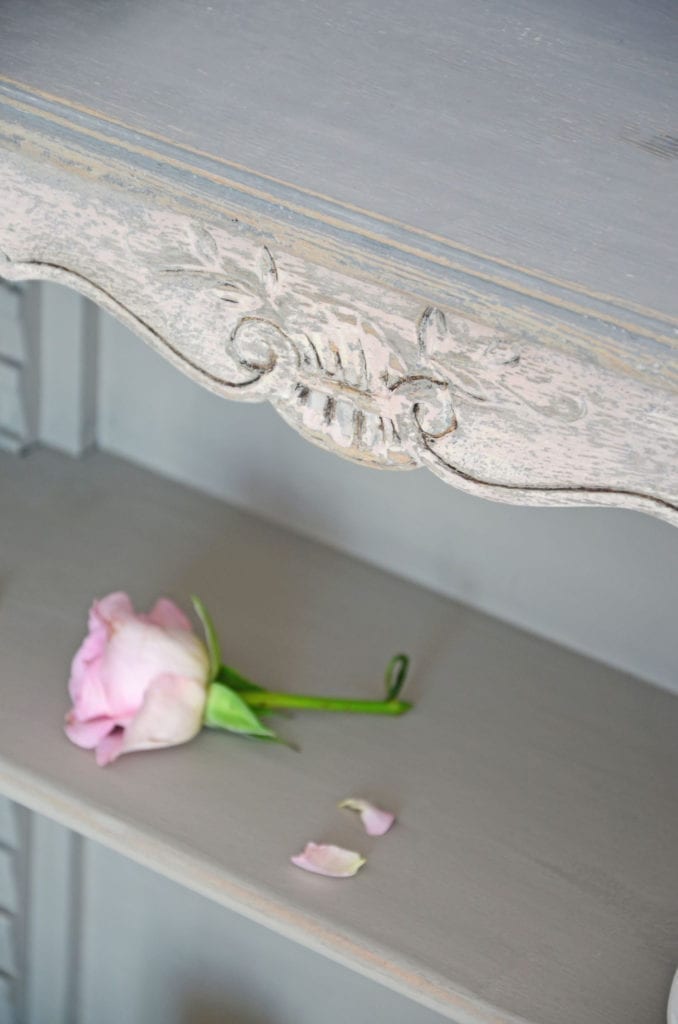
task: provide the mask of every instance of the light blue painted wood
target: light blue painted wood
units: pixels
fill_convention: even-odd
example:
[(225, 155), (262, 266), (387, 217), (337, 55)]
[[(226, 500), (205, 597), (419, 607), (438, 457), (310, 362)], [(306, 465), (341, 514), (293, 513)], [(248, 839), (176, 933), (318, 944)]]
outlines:
[[(163, 136), (188, 163), (227, 161), (451, 240), (461, 250), (466, 247), (675, 317), (676, 158), (676, 7), (666, 0), (621, 0), (593, 5), (586, 0), (490, 2), (431, 0), (338, 5), (331, 0), (219, 0), (207, 5), (174, 0), (96, 2), (12, 0), (3, 4), (0, 40), (0, 73), (138, 129)], [(257, 183), (274, 197), (282, 191), (261, 178)], [(227, 178), (244, 173), (221, 165)], [(307, 196), (303, 205), (318, 208), (319, 201)], [(433, 253), (433, 243), (420, 238), (422, 247)]]

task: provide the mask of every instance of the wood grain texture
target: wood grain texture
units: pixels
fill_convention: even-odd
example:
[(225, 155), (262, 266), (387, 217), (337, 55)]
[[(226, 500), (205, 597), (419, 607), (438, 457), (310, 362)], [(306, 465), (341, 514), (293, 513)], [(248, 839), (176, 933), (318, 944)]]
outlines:
[[(76, 462), (39, 452), (28, 461), (0, 458), (0, 682), (3, 694), (0, 783), (4, 792), (222, 903), (413, 998), (460, 1024), (663, 1024), (678, 944), (677, 868), (678, 702), (675, 697), (422, 590), (102, 455)], [(414, 655), (412, 690), (417, 709), (404, 719), (383, 722), (302, 716), (281, 724), (281, 732), (302, 746), (301, 754), (207, 734), (187, 747), (124, 759), (111, 770), (97, 770), (88, 754), (69, 745), (61, 733), (68, 668), (93, 592), (128, 587), (141, 607), (162, 591), (179, 599), (197, 589), (213, 611), (228, 660), (273, 687), (364, 694), (378, 686), (385, 659), (398, 648)], [(368, 854), (368, 865), (354, 881), (339, 884), (301, 874), (287, 859), (308, 838), (357, 845)], [(353, 819), (340, 816), (335, 801), (358, 791), (398, 811), (399, 825), (388, 838), (367, 843)]]
[(286, 231), (260, 216), (253, 222), (205, 211), (162, 191), (162, 184), (109, 161), (98, 164), (77, 149), (61, 150), (58, 162), (52, 147), (15, 126), (4, 150), (0, 204), (0, 270), (9, 280), (37, 277), (69, 284), (107, 308), (185, 372), (220, 394), (249, 401), (269, 400), (302, 435), (348, 458), (379, 467), (403, 469), (424, 465), (458, 487), (498, 500), (535, 504), (612, 504), (649, 511), (674, 522), (678, 516), (678, 395), (670, 380), (678, 362), (668, 343), (589, 345), (557, 317), (479, 306), (473, 318), (453, 305), (428, 305), (424, 295), (396, 289), (341, 264), (339, 248), (330, 262), (294, 228)]
[(0, 73), (184, 147), (327, 196), (515, 264), (676, 317), (675, 247), (678, 225), (675, 178), (678, 18), (672, 0), (610, 0), (593, 4), (586, 0), (494, 0), (480, 5), (472, 0), (383, 0), (379, 3), (338, 5), (331, 0), (215, 0), (210, 4), (181, 0), (91, 0), (5, 0), (0, 11)]

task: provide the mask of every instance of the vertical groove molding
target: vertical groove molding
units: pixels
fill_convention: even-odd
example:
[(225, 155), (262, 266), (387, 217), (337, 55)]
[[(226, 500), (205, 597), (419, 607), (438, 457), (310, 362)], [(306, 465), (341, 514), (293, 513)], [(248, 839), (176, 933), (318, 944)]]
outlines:
[(26, 894), (26, 827), (29, 813), (5, 797), (0, 797), (0, 1024), (20, 1024), (24, 1018), (26, 944), (25, 940)]
[(43, 816), (33, 813), (30, 817), (29, 884), (27, 925), (25, 995), (26, 1009), (25, 1024), (76, 1024), (78, 1017), (78, 979), (81, 891), (82, 838), (70, 830)]
[(95, 443), (97, 423), (98, 311), (93, 305), (76, 293), (58, 285), (33, 282), (26, 287), (0, 282), (0, 447), (20, 455), (38, 440), (76, 457)]
[(94, 306), (75, 292), (58, 285), (34, 283), (28, 291), (29, 316), (37, 318), (39, 337), (39, 406), (39, 440), (72, 456), (80, 455), (95, 443), (98, 358), (98, 312)]
[(0, 448), (21, 454), (36, 438), (38, 430), (38, 407), (37, 378), (39, 370), (34, 343), (35, 337), (31, 335), (30, 326), (25, 317), (27, 310), (25, 302), (28, 292), (38, 292), (35, 287), (19, 287), (0, 283)]

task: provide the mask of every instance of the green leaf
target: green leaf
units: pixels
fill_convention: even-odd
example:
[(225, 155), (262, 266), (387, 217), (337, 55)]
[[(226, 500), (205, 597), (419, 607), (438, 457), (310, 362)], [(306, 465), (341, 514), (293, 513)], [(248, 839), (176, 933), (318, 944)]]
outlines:
[(264, 688), (254, 683), (229, 666), (221, 664), (216, 675), (216, 681), (220, 682), (228, 686), (233, 690), (237, 692), (264, 692)]
[[(229, 666), (222, 664), (216, 676), (215, 681), (223, 683), (228, 686), (237, 693), (263, 693), (267, 692), (264, 687), (259, 686), (239, 673), (238, 671)], [(293, 717), (293, 713), (286, 709), (280, 709), (276, 708), (275, 713), (283, 717)], [(292, 749), (296, 749), (293, 745), (279, 739), (279, 741)]]
[(192, 595), (191, 598), (195, 611), (202, 625), (204, 631), (206, 644), (209, 657), (210, 671), (210, 680), (214, 680), (217, 676), (221, 665), (221, 655), (218, 637), (213, 622), (209, 613), (203, 603), (196, 595)]
[(385, 675), (386, 697), (387, 701), (389, 701), (397, 699), (405, 682), (409, 669), (410, 661), (409, 656), (404, 654), (396, 654), (389, 662), (387, 666)]
[(209, 727), (222, 729), (239, 734), (270, 739), (277, 739), (276, 734), (262, 723), (255, 713), (234, 690), (220, 682), (213, 682), (208, 688), (206, 705), (204, 715), (204, 724)]

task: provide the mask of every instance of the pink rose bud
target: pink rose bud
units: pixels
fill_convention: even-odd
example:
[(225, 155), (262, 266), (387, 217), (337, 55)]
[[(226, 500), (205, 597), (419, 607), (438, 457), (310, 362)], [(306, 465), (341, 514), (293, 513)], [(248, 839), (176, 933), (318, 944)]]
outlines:
[(73, 707), (66, 717), (66, 733), (74, 744), (89, 749), (96, 748), (96, 762), (103, 767), (124, 753), (171, 746), (187, 742), (201, 730), (210, 670), (207, 650), (192, 630), (191, 623), (176, 605), (164, 598), (158, 600), (149, 614), (136, 614), (128, 594), (118, 592), (93, 603), (89, 617), (89, 632), (73, 659), (69, 687)]

